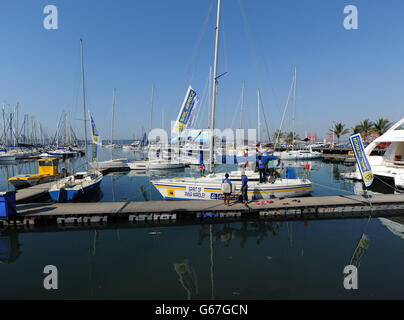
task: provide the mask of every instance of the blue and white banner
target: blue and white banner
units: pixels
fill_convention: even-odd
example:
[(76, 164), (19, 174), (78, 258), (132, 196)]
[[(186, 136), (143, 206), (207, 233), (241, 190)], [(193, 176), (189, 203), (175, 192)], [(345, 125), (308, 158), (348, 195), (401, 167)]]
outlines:
[(101, 143), (98, 132), (95, 125), (94, 121), (91, 115), (90, 110), (89, 112), (89, 116), (91, 124), (92, 134), (92, 140), (94, 144), (102, 145), (101, 144)]
[(193, 116), (197, 105), (199, 101), (199, 99), (195, 91), (189, 86), (184, 100), (177, 119), (173, 129), (174, 133), (181, 134), (186, 129), (190, 128), (193, 122)]
[(357, 161), (358, 167), (360, 171), (366, 187), (369, 187), (372, 183), (374, 178), (370, 164), (365, 153), (363, 143), (360, 134), (357, 134), (350, 136), (350, 141)]

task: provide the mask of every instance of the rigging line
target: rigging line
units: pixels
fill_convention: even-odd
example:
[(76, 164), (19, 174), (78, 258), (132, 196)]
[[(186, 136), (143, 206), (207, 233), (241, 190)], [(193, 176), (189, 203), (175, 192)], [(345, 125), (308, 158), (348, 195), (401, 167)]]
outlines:
[(281, 131), (284, 119), (287, 109), (291, 94), (293, 88), (294, 80), (295, 79), (293, 79), (289, 92), (288, 98), (285, 106), (283, 114), (277, 136), (275, 143), (275, 144), (279, 143), (279, 138)]
[(381, 182), (390, 188), (399, 193), (403, 193), (404, 192), (400, 190), (395, 186), (393, 186), (387, 183), (380, 178), (374, 175), (374, 178), (378, 179)]
[[(209, 75), (207, 79), (208, 80), (206, 80), (200, 103), (200, 107), (199, 107), (195, 118), (194, 123), (198, 125), (199, 126), (195, 126), (198, 127), (199, 129), (201, 121), (199, 118), (200, 112), (203, 106), (205, 106), (205, 101), (206, 103), (207, 96), (209, 92), (208, 93), (209, 79)], [(208, 105), (209, 107), (209, 102)]]
[[(254, 60), (255, 58), (255, 67), (258, 75), (263, 84), (265, 83), (263, 73), (262, 75), (261, 70), (263, 68), (259, 68), (259, 61), (257, 52), (252, 35), (251, 29), (249, 24), (248, 23), (247, 18), (242, 2), (242, 0), (239, 0), (239, 5), (242, 17), (243, 22), (244, 30), (247, 36), (248, 42), (249, 40), (250, 47), (252, 54)], [(273, 94), (276, 101), (278, 101), (278, 99), (275, 91), (272, 85), (269, 82), (269, 86)], [(267, 65), (265, 60), (262, 58), (262, 63), (268, 73), (269, 74), (270, 74), (269, 69)], [(275, 103), (279, 105), (281, 103)]]
[(211, 0), (211, 1), (208, 13), (204, 21), (198, 40), (193, 49), (191, 56), (191, 58), (185, 70), (182, 83), (183, 83), (179, 88), (176, 96), (180, 97), (181, 96), (181, 92), (183, 87), (186, 87), (187, 78), (189, 74), (194, 61), (195, 60), (196, 62), (197, 58), (195, 57), (199, 56), (199, 48), (203, 38), (206, 33), (207, 28), (214, 6), (214, 0)]
[(259, 90), (260, 98), (260, 106), (263, 114), (266, 127), (267, 134), (268, 140), (268, 142), (271, 141), (270, 134), (269, 126), (267, 121), (265, 112), (263, 104), (263, 100), (262, 95), (259, 89), (257, 90)]
[(357, 195), (351, 191), (346, 190), (332, 187), (318, 183), (312, 181), (312, 185), (313, 184), (332, 190), (339, 191), (348, 193), (350, 195)]

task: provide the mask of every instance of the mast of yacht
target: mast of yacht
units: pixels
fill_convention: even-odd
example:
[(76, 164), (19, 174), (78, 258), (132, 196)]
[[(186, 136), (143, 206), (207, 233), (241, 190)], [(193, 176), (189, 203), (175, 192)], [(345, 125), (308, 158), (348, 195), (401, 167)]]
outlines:
[(297, 72), (297, 68), (295, 65), (294, 78), (294, 99), (293, 116), (293, 121), (292, 144), (292, 148), (294, 151), (295, 135), (295, 124), (296, 106), (296, 86)]
[(86, 120), (86, 116), (85, 97), (85, 92), (84, 75), (83, 56), (83, 46), (82, 39), (80, 39), (81, 53), (81, 65), (82, 79), (82, 83), (83, 103), (83, 112), (84, 118), (83, 122), (84, 126), (84, 137), (85, 149), (86, 167), (87, 172), (88, 170), (88, 163), (87, 144), (87, 135)]
[(257, 126), (258, 130), (257, 137), (259, 143), (261, 140), (261, 135), (260, 137), (261, 129), (260, 112), (260, 92), (258, 88), (257, 93), (257, 98), (258, 102), (257, 111)]
[(114, 116), (115, 100), (116, 90), (114, 87), (113, 92), (112, 110), (112, 116), (111, 133), (111, 147), (110, 145), (111, 153), (111, 161), (113, 158), (113, 141), (114, 123)]
[(210, 159), (209, 172), (212, 173), (214, 172), (214, 139), (215, 117), (216, 98), (217, 84), (217, 75), (218, 57), (219, 35), (220, 22), (220, 18), (221, 0), (218, 0), (217, 16), (216, 35), (215, 47), (214, 64), (213, 80), (212, 99), (212, 107), (211, 118), (210, 133), (211, 131), (210, 140), (210, 148), (209, 153)]
[(243, 82), (242, 93), (241, 109), (240, 114), (240, 129), (242, 129), (243, 128), (242, 123), (243, 114), (244, 104), (244, 100), (245, 86), (245, 82)]

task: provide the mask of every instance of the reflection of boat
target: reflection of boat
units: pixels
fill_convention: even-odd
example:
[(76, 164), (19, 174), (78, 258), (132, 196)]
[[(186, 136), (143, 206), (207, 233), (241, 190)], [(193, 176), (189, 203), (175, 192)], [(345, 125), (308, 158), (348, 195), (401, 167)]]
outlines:
[(48, 158), (44, 159), (38, 159), (38, 174), (23, 174), (17, 175), (8, 179), (9, 182), (13, 184), (16, 189), (23, 188), (51, 181), (62, 176), (58, 169), (58, 162), (59, 162), (57, 158)]
[(174, 268), (180, 278), (179, 279), (180, 282), (187, 292), (188, 299), (192, 299), (198, 295), (198, 286), (196, 274), (194, 270), (191, 267), (188, 260), (184, 260), (184, 262), (179, 264), (174, 264)]
[(395, 235), (403, 239), (404, 239), (404, 221), (403, 217), (394, 217), (392, 218), (379, 218), (380, 222), (390, 231)]
[[(404, 122), (404, 118), (403, 118), (392, 126), (387, 132), (377, 138), (364, 149), (367, 156), (374, 175), (376, 177), (393, 181), (396, 187), (400, 188), (404, 188), (404, 131), (403, 127)], [(372, 151), (376, 148), (378, 144), (387, 142), (392, 142), (386, 149), (384, 155), (380, 156), (371, 155)], [(356, 171), (342, 175), (345, 179), (362, 180), (362, 178), (357, 166), (356, 167)]]

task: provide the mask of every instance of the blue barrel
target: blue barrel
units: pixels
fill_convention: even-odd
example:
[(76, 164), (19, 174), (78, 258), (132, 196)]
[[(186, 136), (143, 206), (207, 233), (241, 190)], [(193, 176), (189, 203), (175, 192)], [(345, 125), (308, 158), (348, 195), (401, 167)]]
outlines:
[(8, 219), (16, 216), (16, 192), (14, 191), (8, 191), (6, 192), (0, 192), (0, 219)]

